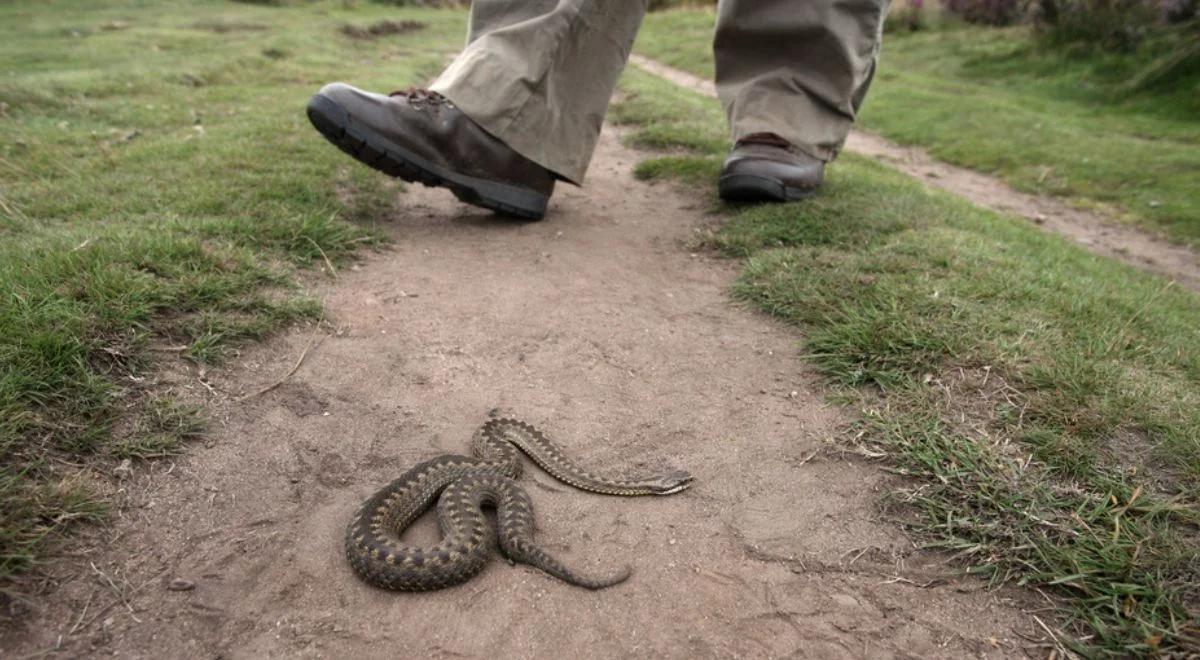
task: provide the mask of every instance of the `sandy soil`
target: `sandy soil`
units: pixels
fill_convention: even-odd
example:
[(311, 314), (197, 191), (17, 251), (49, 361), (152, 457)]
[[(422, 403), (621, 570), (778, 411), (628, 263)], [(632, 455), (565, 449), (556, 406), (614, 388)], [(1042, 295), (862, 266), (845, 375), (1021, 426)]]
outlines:
[[(245, 657), (1013, 657), (1027, 652), (1017, 631), (1031, 631), (1028, 595), (950, 576), (955, 567), (937, 555), (917, 550), (877, 508), (882, 494), (896, 482), (878, 468), (829, 448), (848, 420), (821, 399), (819, 381), (800, 358), (795, 330), (732, 303), (725, 294), (737, 264), (688, 252), (686, 241), (703, 219), (695, 202), (666, 187), (638, 183), (629, 174), (637, 157), (607, 132), (586, 189), (562, 188), (543, 223), (511, 223), (458, 204), (446, 191), (413, 188), (403, 194), (389, 226), (397, 244), (317, 287), (330, 312), (330, 326), (302, 328), (246, 351), (224, 370), (202, 376), (183, 363), (166, 370), (165, 386), (204, 397), (215, 418), (210, 439), (175, 461), (135, 466), (121, 483), (120, 518), (61, 564), (58, 587), (45, 608), (0, 637), (0, 656)], [(698, 476), (694, 489), (666, 498), (611, 498), (572, 491), (532, 468), (522, 477), (538, 509), (540, 542), (576, 567), (597, 572), (632, 563), (632, 580), (609, 590), (591, 593), (499, 559), (462, 587), (426, 594), (391, 593), (368, 587), (352, 573), (342, 554), (342, 533), (356, 507), (369, 494), (422, 458), (467, 450), (469, 437), (490, 413), (516, 416), (543, 427), (583, 463), (611, 472), (645, 473), (678, 466)], [(307, 359), (280, 388), (242, 402), (238, 398), (280, 379), (307, 348)], [(428, 520), (409, 537), (428, 542), (436, 533)]]
[[(1119, 224), (1111, 219), (1090, 211), (1073, 207), (1059, 199), (1020, 192), (999, 179), (968, 169), (937, 161), (921, 148), (898, 145), (872, 133), (856, 130), (847, 138), (846, 151), (862, 154), (882, 161), (930, 186), (958, 195), (980, 206), (1026, 218), (1044, 230), (1061, 235), (1093, 252), (1166, 277), (1192, 289), (1200, 291), (1200, 256), (1192, 250), (1131, 226)], [(636, 66), (678, 85), (715, 98), (717, 90), (712, 82), (636, 54), (630, 59)]]

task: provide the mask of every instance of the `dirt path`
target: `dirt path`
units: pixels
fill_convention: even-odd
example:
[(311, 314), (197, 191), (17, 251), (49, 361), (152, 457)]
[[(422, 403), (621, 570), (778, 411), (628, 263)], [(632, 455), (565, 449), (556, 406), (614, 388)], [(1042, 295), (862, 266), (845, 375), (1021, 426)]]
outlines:
[[(875, 507), (891, 480), (878, 468), (822, 451), (846, 420), (821, 399), (818, 381), (798, 357), (796, 331), (731, 303), (725, 294), (737, 264), (688, 253), (683, 244), (701, 219), (692, 202), (666, 187), (638, 183), (629, 174), (637, 157), (606, 132), (586, 190), (562, 188), (543, 223), (512, 224), (458, 204), (445, 191), (410, 189), (389, 226), (397, 246), (341, 273), (339, 281), (319, 288), (335, 328), (284, 385), (241, 404), (236, 399), (286, 374), (316, 335), (304, 328), (248, 350), (224, 371), (206, 375), (217, 395), (207, 394), (186, 366), (166, 378), (168, 387), (205, 396), (216, 419), (211, 439), (176, 462), (137, 467), (124, 485), (119, 519), (64, 579), (48, 609), (0, 641), (4, 658), (56, 649), (63, 655), (112, 654), (127, 657), (884, 657), (1009, 657), (1024, 653), (1016, 631), (1032, 629), (1016, 602), (1026, 595), (944, 577), (951, 569), (940, 556), (918, 551)], [(576, 567), (600, 572), (630, 562), (636, 573), (626, 585), (591, 593), (498, 560), (463, 587), (427, 594), (396, 594), (367, 587), (353, 575), (342, 555), (343, 529), (359, 502), (420, 459), (467, 449), (469, 436), (493, 408), (543, 426), (584, 463), (612, 471), (685, 467), (699, 479), (692, 490), (667, 498), (618, 499), (575, 492), (533, 469), (522, 477), (538, 509), (541, 542)], [(419, 541), (434, 537), (428, 523), (411, 535)]]
[[(935, 160), (921, 148), (901, 146), (876, 135), (856, 130), (851, 133), (846, 144), (846, 150), (878, 159), (931, 186), (953, 193), (983, 207), (1020, 216), (1030, 220), (1046, 231), (1062, 235), (1093, 252), (1166, 277), (1192, 289), (1200, 290), (1200, 255), (1186, 247), (1172, 243), (1130, 226), (1121, 225), (1094, 213), (1073, 207), (1058, 199), (1020, 192), (997, 178)], [(640, 68), (678, 85), (714, 98), (717, 92), (712, 82), (639, 55), (633, 55), (630, 60)]]

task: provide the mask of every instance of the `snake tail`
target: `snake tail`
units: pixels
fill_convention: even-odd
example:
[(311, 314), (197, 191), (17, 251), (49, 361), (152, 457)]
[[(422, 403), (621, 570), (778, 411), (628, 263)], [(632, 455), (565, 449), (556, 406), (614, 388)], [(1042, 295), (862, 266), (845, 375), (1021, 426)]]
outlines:
[(594, 590), (616, 585), (628, 579), (632, 574), (632, 569), (627, 565), (620, 572), (608, 577), (598, 577), (584, 576), (569, 568), (534, 543), (533, 536), (535, 526), (532, 505), (526, 493), (512, 482), (512, 487), (517, 492), (497, 502), (497, 519), (499, 526), (499, 542), (502, 553), (513, 562), (528, 564), (570, 584)]

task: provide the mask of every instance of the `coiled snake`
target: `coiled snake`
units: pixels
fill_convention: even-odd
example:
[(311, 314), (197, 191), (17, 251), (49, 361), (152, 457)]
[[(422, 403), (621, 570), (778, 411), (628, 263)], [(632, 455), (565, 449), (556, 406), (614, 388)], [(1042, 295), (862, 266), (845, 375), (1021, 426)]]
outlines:
[[(564, 456), (544, 434), (528, 424), (507, 418), (489, 421), (473, 435), (472, 456), (445, 455), (420, 463), (376, 493), (361, 506), (347, 530), (345, 550), (352, 566), (365, 581), (383, 588), (407, 591), (433, 590), (462, 583), (481, 571), (492, 553), (487, 521), (480, 507), (495, 506), (500, 549), (511, 561), (529, 564), (571, 584), (597, 590), (624, 581), (632, 573), (628, 567), (614, 575), (603, 577), (580, 576), (533, 543), (534, 521), (531, 500), (515, 481), (522, 469), (518, 447), (550, 475), (575, 488), (596, 493), (625, 496), (674, 494), (690, 487), (693, 477), (683, 470), (639, 480), (615, 480), (594, 475)], [(399, 535), (433, 504), (436, 497), (442, 540), (432, 547), (403, 546)]]

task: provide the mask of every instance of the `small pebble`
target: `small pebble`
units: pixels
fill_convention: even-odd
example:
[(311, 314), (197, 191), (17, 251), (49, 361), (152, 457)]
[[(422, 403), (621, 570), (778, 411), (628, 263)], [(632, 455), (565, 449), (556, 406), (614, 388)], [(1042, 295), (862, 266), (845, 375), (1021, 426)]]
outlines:
[(129, 479), (132, 475), (133, 471), (130, 459), (123, 459), (121, 463), (117, 467), (113, 469), (113, 475), (117, 477), (118, 479), (123, 480)]
[(195, 583), (181, 578), (175, 578), (167, 585), (167, 589), (173, 591), (189, 591), (195, 588)]

